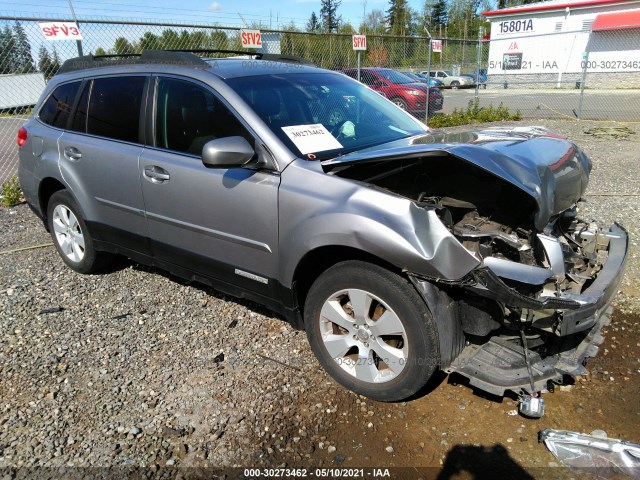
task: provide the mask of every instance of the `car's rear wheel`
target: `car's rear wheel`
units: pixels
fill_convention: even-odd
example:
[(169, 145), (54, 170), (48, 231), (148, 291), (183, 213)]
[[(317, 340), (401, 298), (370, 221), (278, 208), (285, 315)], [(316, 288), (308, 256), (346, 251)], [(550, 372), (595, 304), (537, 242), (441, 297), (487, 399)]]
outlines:
[(452, 81), (450, 87), (451, 85), (451, 89), (459, 89), (460, 85), (460, 82), (456, 81)]
[(65, 263), (74, 270), (81, 273), (91, 273), (103, 268), (108, 260), (108, 254), (96, 251), (91, 237), (85, 223), (75, 202), (69, 193), (65, 190), (60, 190), (52, 195), (48, 203), (47, 218), (49, 229), (54, 245)]
[(406, 110), (408, 109), (408, 105), (407, 104), (403, 99), (399, 97), (396, 97), (392, 99), (392, 102), (399, 107), (404, 110)]
[(437, 332), (431, 315), (426, 305), (414, 288), (406, 279), (379, 266), (359, 261), (348, 261), (337, 264), (326, 271), (313, 283), (306, 300), (304, 316), (307, 334), (311, 347), (321, 364), (332, 377), (345, 387), (357, 393), (379, 401), (399, 401), (411, 396), (421, 389), (427, 382), (439, 363)]

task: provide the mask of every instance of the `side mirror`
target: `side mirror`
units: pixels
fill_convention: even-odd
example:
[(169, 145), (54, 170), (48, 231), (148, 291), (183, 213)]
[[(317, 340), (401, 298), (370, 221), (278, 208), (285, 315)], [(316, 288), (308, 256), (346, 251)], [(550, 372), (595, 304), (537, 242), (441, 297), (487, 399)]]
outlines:
[(241, 167), (248, 163), (254, 156), (255, 152), (246, 139), (240, 136), (232, 136), (211, 140), (204, 145), (202, 155), (202, 161), (205, 166), (216, 168), (224, 168)]
[(385, 82), (382, 82), (384, 81), (378, 79), (374, 79), (372, 85), (375, 87), (382, 87), (386, 86)]

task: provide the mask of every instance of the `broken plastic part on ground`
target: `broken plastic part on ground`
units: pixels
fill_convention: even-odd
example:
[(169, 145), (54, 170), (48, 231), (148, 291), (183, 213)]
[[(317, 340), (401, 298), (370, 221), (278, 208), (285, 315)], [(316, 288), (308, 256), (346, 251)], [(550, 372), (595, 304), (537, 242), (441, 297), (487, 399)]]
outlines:
[(606, 434), (602, 436), (592, 435), (562, 430), (544, 429), (539, 434), (539, 441), (544, 443), (554, 456), (564, 465), (576, 471), (590, 473), (601, 479), (617, 478), (617, 473), (623, 473), (634, 479), (640, 479), (640, 445), (616, 439), (606, 438)]

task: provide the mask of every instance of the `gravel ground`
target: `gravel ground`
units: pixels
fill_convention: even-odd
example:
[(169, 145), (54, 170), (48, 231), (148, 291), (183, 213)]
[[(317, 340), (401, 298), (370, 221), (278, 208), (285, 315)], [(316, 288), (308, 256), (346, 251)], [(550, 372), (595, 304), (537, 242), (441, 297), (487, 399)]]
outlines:
[[(376, 467), (431, 467), (436, 475), (466, 471), (477, 474), (485, 468), (502, 468), (513, 476), (556, 477), (567, 475), (546, 449), (536, 441), (537, 432), (546, 427), (588, 432), (603, 428), (610, 436), (640, 442), (640, 393), (637, 385), (640, 372), (639, 281), (640, 177), (637, 173), (640, 126), (630, 126), (635, 133), (624, 139), (598, 138), (583, 132), (600, 124), (545, 120), (543, 124), (574, 139), (591, 157), (595, 165), (583, 215), (604, 222), (621, 221), (630, 232), (632, 243), (626, 276), (614, 304), (616, 312), (599, 357), (588, 362), (591, 373), (559, 392), (546, 395), (547, 415), (538, 421), (510, 415), (516, 407), (515, 398), (491, 399), (463, 385), (461, 377), (436, 375), (423, 396), (407, 403), (385, 404), (369, 401), (337, 386), (319, 367), (306, 341), (306, 336), (258, 305), (230, 298), (198, 284), (185, 283), (159, 271), (123, 261), (101, 275), (79, 275), (66, 268), (52, 246), (0, 254), (0, 478), (29, 478), (33, 470), (24, 467), (96, 467), (137, 466), (155, 472), (169, 465), (200, 468), (233, 466)], [(25, 205), (0, 209), (0, 252), (51, 242), (47, 232)]]

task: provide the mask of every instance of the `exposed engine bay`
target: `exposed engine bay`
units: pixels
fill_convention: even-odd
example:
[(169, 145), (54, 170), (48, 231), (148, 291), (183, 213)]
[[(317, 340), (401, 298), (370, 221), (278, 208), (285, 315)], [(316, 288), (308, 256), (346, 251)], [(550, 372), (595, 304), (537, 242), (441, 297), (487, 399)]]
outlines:
[[(548, 216), (544, 229), (536, 228), (536, 222), (540, 223), (540, 203), (522, 188), (489, 171), (445, 152), (425, 156), (338, 166), (333, 173), (406, 197), (422, 208), (434, 210), (442, 223), (457, 240), (482, 263), (482, 267), (463, 279), (452, 281), (445, 279), (424, 279), (438, 285), (457, 302), (457, 317), (461, 322), (466, 345), (451, 354), (451, 364), (445, 371), (456, 371), (470, 378), (471, 384), (501, 396), (506, 389), (529, 395), (552, 387), (552, 383), (561, 383), (563, 374), (578, 375), (583, 371), (584, 358), (593, 354), (599, 339), (590, 337), (588, 347), (580, 348), (587, 335), (598, 336), (600, 326), (593, 328), (606, 310), (599, 304), (585, 315), (584, 308), (597, 300), (589, 292), (608, 260), (611, 241), (622, 238), (614, 229), (602, 230), (597, 224), (579, 219), (576, 207), (583, 190), (561, 192), (563, 209)], [(556, 194), (563, 187), (558, 179), (554, 185)], [(564, 358), (571, 351), (572, 358)]]

